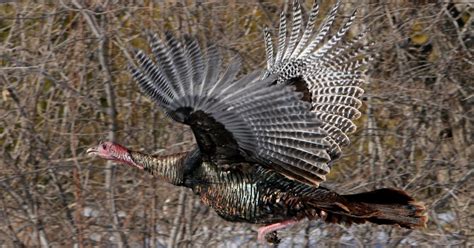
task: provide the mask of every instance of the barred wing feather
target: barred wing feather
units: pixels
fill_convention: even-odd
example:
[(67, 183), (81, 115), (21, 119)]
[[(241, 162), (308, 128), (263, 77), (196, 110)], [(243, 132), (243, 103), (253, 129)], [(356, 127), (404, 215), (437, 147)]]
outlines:
[[(343, 40), (355, 19), (356, 14), (355, 10), (332, 37), (327, 36), (333, 24), (340, 4), (339, 0), (329, 12), (318, 31), (314, 31), (316, 18), (320, 8), (316, 2), (308, 16), (307, 23), (304, 29), (299, 1), (293, 1), (293, 12), (291, 20), (287, 20), (285, 13), (281, 15), (278, 35), (278, 47), (274, 49), (270, 33), (268, 27), (264, 31), (264, 35), (267, 54), (267, 68), (262, 78), (276, 74), (278, 78), (278, 84), (297, 86), (297, 90), (309, 95), (305, 100), (311, 103), (311, 110), (323, 124), (321, 127), (328, 135), (323, 139), (330, 144), (327, 151), (331, 159), (330, 164), (341, 156), (341, 147), (349, 144), (348, 134), (356, 130), (353, 120), (360, 117), (359, 109), (361, 105), (360, 98), (364, 91), (360, 86), (364, 81), (364, 67), (372, 57), (368, 54), (371, 44), (367, 45), (360, 44), (366, 32), (360, 33), (348, 41)], [(286, 40), (287, 26), (291, 22), (289, 41)], [(275, 49), (277, 55), (274, 59), (273, 53)]]
[[(132, 75), (144, 93), (156, 102), (170, 117), (179, 122), (190, 125), (204, 158), (219, 165), (244, 161), (254, 163), (276, 171), (289, 178), (315, 186), (319, 185), (329, 171), (327, 163), (330, 159), (327, 151), (331, 143), (326, 140), (327, 132), (323, 130), (324, 124), (311, 109), (311, 104), (301, 100), (302, 95), (289, 86), (282, 84), (275, 84), (277, 77), (270, 75), (261, 80), (261, 70), (236, 79), (240, 68), (240, 60), (235, 58), (224, 71), (221, 67), (221, 58), (216, 47), (212, 45), (203, 50), (196, 40), (188, 37), (183, 43), (168, 33), (164, 39), (150, 33), (149, 39), (154, 58), (150, 57), (140, 50), (136, 54), (136, 65), (131, 66)], [(278, 60), (286, 54), (281, 53), (276, 56)]]

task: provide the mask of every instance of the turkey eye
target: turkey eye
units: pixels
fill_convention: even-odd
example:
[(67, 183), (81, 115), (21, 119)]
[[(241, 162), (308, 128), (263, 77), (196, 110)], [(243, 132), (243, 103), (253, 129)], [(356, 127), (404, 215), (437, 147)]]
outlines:
[(107, 147), (105, 144), (102, 144), (102, 148), (105, 150)]

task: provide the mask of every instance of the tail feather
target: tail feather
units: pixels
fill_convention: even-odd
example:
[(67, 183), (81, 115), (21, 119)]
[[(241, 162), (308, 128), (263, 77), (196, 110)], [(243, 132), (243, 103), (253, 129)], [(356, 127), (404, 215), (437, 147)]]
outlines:
[(398, 225), (402, 227), (411, 229), (416, 228), (421, 228), (426, 226), (427, 218), (425, 214), (425, 208), (423, 204), (416, 201), (404, 191), (395, 189), (386, 188), (357, 194), (339, 196), (335, 203), (324, 205), (318, 204), (317, 209), (317, 214), (327, 222), (334, 223), (344, 223), (349, 225), (353, 223), (360, 224), (368, 221), (376, 224), (393, 225)]

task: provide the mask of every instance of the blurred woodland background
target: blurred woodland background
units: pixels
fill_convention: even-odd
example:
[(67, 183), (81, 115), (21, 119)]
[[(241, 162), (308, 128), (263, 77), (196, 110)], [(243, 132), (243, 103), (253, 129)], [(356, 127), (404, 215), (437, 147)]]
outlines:
[[(190, 130), (167, 119), (153, 103), (140, 94), (127, 69), (133, 46), (148, 51), (144, 31), (151, 30), (161, 33), (169, 30), (177, 34), (190, 34), (217, 44), (228, 58), (238, 53), (244, 59), (244, 73), (265, 66), (262, 31), (265, 26), (276, 29), (280, 12), (286, 1), (214, 1), (192, 0), (173, 1), (145, 0), (118, 1), (96, 0), (63, 0), (59, 1), (17, 1), (0, 4), (0, 246), (84, 247), (93, 246), (120, 247), (256, 247), (256, 227), (248, 224), (234, 224), (222, 220), (187, 189), (164, 184), (140, 171), (86, 156), (85, 150), (103, 139), (113, 140), (150, 153), (168, 153), (189, 149), (194, 143)], [(464, 1), (406, 1), (346, 0), (340, 13), (339, 23), (355, 8), (359, 8), (359, 19), (352, 29), (351, 36), (369, 27), (368, 41), (375, 41), (378, 55), (369, 71), (370, 84), (366, 85), (362, 118), (357, 121), (358, 131), (325, 185), (342, 193), (354, 193), (381, 187), (398, 187), (410, 192), (428, 206), (429, 221), (426, 230), (411, 230), (368, 224), (350, 227), (324, 224), (320, 221), (305, 221), (280, 233), (282, 247), (373, 247), (444, 246), (465, 247), (474, 245), (473, 160), (474, 52), (473, 25), (474, 5)], [(334, 1), (321, 1), (320, 20)], [(312, 6), (312, 0), (302, 3), (306, 11)]]

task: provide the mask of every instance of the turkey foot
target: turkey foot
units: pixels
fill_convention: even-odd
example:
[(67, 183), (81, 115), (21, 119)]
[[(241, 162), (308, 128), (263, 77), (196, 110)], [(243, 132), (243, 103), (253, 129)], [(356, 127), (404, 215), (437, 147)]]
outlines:
[(277, 231), (272, 231), (274, 232), (270, 232), (265, 235), (265, 238), (267, 242), (275, 245), (275, 246), (279, 244), (281, 240), (278, 236)]
[(267, 238), (267, 234), (269, 234), (267, 240), (270, 242), (274, 243), (278, 243), (279, 240), (276, 234), (276, 231), (285, 228), (294, 224), (298, 221), (291, 219), (290, 220), (286, 220), (281, 222), (276, 223), (265, 226), (258, 229), (258, 241), (261, 243), (265, 243), (265, 238)]

